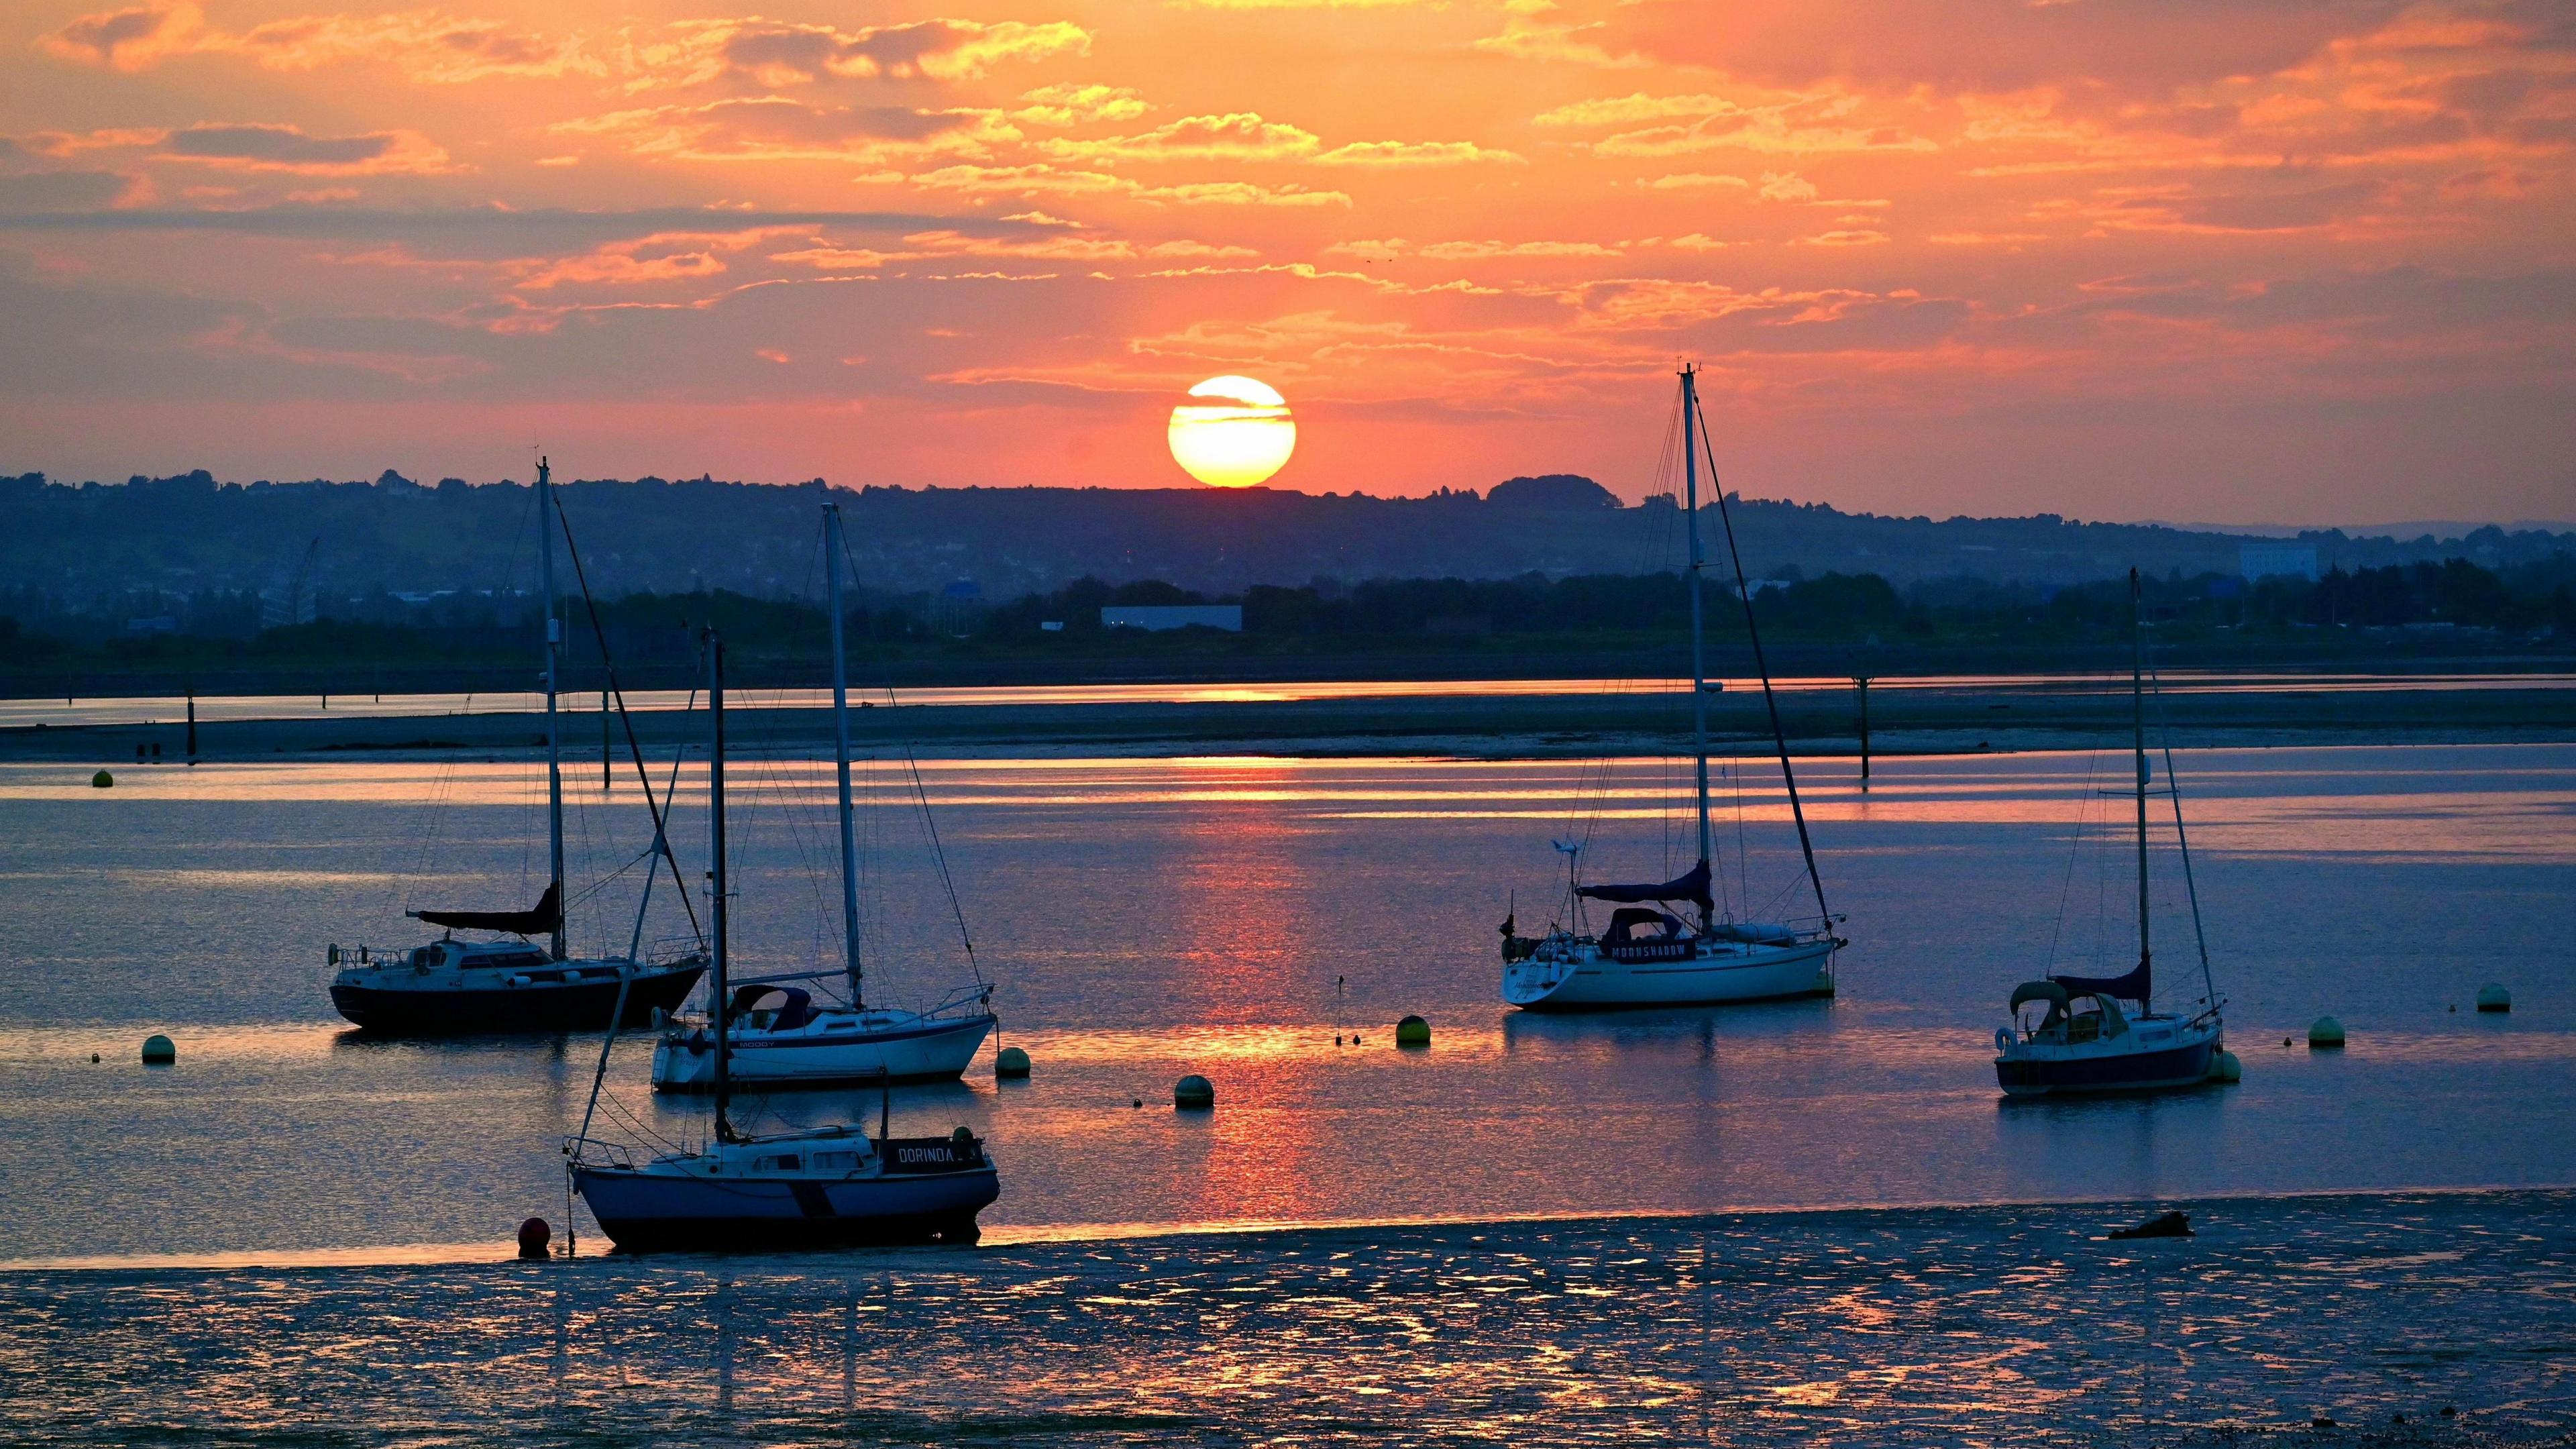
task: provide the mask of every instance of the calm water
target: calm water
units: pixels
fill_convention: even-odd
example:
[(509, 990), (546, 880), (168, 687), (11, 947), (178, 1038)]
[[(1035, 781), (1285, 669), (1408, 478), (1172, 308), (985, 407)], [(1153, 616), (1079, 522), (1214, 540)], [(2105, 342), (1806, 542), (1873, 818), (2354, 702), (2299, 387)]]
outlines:
[[(1686, 821), (1664, 805), (1669, 765), (1233, 759), (926, 763), (923, 778), (1010, 1041), (1036, 1056), (1036, 1077), (898, 1092), (901, 1130), (989, 1132), (1007, 1184), (986, 1222), (1001, 1238), (1155, 1227), (2576, 1184), (2576, 1018), (2567, 951), (2576, 917), (2576, 746), (2219, 751), (2185, 757), (2205, 913), (2244, 1085), (2161, 1100), (1999, 1104), (1987, 1060), (2006, 991), (2048, 964), (2116, 967), (2133, 948), (2125, 854), (2069, 845), (2079, 810), (2098, 836), (2123, 762), (2071, 754), (1888, 763), (1865, 799), (1839, 764), (1815, 767), (1816, 830), (1835, 907), (1851, 916), (1838, 1001), (1568, 1020), (1511, 1015), (1496, 1004), (1495, 926), (1510, 905), (1528, 930), (1560, 895), (1551, 841), (1592, 831), (1595, 877), (1671, 875)], [(563, 1218), (557, 1141), (579, 1121), (598, 1040), (377, 1045), (344, 1035), (323, 994), (325, 943), (406, 944), (404, 905), (533, 901), (544, 866), (536, 779), (527, 765), (359, 763), (137, 770), (103, 793), (64, 766), (0, 768), (0, 1259), (220, 1254), (477, 1255), (530, 1212)], [(827, 960), (836, 931), (823, 765), (750, 759), (737, 772), (745, 960), (786, 968)], [(931, 994), (966, 967), (899, 768), (867, 776), (869, 954), (889, 995)], [(642, 811), (633, 792), (575, 792), (575, 879), (609, 882), (575, 907), (576, 944), (623, 946), (630, 934)], [(1800, 903), (1771, 774), (1756, 767), (1720, 781), (1729, 891), (1767, 916)], [(702, 1108), (653, 1098), (635, 1042), (612, 1060), (607, 1129), (637, 1142), (702, 1133)], [(2197, 994), (2188, 922), (2169, 851), (2158, 852), (2162, 979)], [(871, 1094), (770, 1098), (763, 1121), (874, 1114)], [(2353, 1034), (2341, 1055), (2278, 1045), (2327, 1010)], [(1175, 1116), (1169, 1084), (1195, 1070), (1219, 1085), (1214, 1115)], [(1435, 1023), (1430, 1052), (1394, 1051), (1391, 1023), (1411, 1011)], [(143, 1069), (135, 1047), (152, 1030), (178, 1039), (177, 1068)], [(704, 862), (685, 778), (678, 836), (692, 875)], [(2514, 987), (2510, 1017), (2466, 1009), (2486, 980)], [(685, 931), (666, 883), (646, 936)]]
[[(898, 1092), (898, 1131), (983, 1130), (1006, 1173), (985, 1249), (721, 1260), (497, 1262), (519, 1217), (565, 1218), (556, 1141), (579, 1120), (598, 1041), (363, 1044), (329, 1016), (323, 946), (408, 944), (405, 906), (532, 901), (544, 870), (540, 782), (526, 764), (369, 763), (138, 769), (96, 792), (69, 766), (0, 766), (0, 1440), (80, 1443), (1345, 1442), (2214, 1443), (2327, 1415), (2400, 1443), (2526, 1443), (2576, 1430), (2576, 992), (2576, 746), (2218, 751), (2184, 757), (2203, 905), (2244, 1085), (2155, 1100), (2000, 1103), (1986, 1059), (2010, 984), (2054, 964), (2117, 966), (2134, 947), (2116, 756), (1915, 759), (1886, 763), (1866, 797), (1838, 762), (1808, 768), (1828, 886), (1853, 938), (1836, 1001), (1565, 1020), (1508, 1015), (1494, 1003), (1496, 922), (1543, 923), (1560, 892), (1551, 840), (1589, 839), (1594, 877), (1670, 875), (1685, 838), (1670, 765), (1257, 759), (925, 762), (921, 777), (1012, 1042), (1032, 1050), (1037, 1076)], [(824, 766), (757, 756), (735, 774), (745, 960), (778, 969), (828, 960), (836, 930)], [(869, 957), (887, 994), (931, 994), (969, 966), (933, 873), (907, 770), (864, 771)], [(574, 791), (575, 941), (622, 947), (635, 928), (642, 812), (631, 789)], [(1723, 874), (1738, 909), (1780, 914), (1801, 900), (1774, 775), (1756, 764), (1721, 775)], [(703, 1132), (700, 1108), (654, 1100), (633, 1043), (613, 1059), (602, 1131), (641, 1141)], [(2169, 844), (2156, 857), (2162, 979), (2193, 984), (2189, 918)], [(2205, 1229), (2193, 1242), (2106, 1244), (2104, 1228), (2179, 1202)], [(766, 1122), (874, 1112), (861, 1093), (754, 1103)], [(2277, 1044), (2329, 1009), (2352, 1030), (2340, 1055)], [(1185, 1070), (1217, 1081), (1215, 1113), (1176, 1116), (1167, 1091)], [(1431, 1051), (1394, 1051), (1391, 1022), (1411, 1010), (1435, 1023)], [(704, 865), (686, 774), (677, 832), (691, 874)], [(665, 887), (642, 928), (649, 939), (687, 930)], [(2466, 1010), (2486, 980), (2514, 988), (2511, 1016)], [(148, 1031), (178, 1039), (175, 1069), (135, 1062)]]

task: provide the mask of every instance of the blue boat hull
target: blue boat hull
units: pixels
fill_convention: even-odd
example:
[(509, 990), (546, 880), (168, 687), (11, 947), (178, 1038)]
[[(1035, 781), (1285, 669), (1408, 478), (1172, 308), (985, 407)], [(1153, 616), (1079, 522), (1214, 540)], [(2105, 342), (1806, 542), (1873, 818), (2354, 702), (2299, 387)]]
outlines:
[(990, 1165), (965, 1169), (826, 1182), (669, 1177), (630, 1169), (582, 1167), (575, 1170), (575, 1186), (616, 1248), (626, 1252), (695, 1251), (739, 1252), (933, 1242), (970, 1243), (979, 1235), (975, 1216), (999, 1197), (998, 1175)]
[(2022, 1095), (2164, 1090), (2196, 1086), (2206, 1081), (2220, 1042), (2214, 1037), (2152, 1052), (2132, 1052), (2058, 1059), (1999, 1057), (1994, 1061), (2000, 1086), (2009, 1094)]

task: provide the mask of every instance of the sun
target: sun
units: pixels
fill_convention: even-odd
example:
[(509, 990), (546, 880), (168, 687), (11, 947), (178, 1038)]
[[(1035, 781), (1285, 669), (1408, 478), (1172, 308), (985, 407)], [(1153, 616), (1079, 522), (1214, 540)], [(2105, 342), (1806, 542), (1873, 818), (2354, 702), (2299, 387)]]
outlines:
[(1239, 488), (1261, 484), (1287, 463), (1296, 443), (1296, 428), (1283, 396), (1265, 383), (1247, 377), (1227, 375), (1209, 379), (1189, 388), (1189, 398), (1204, 400), (1175, 406), (1168, 427), (1169, 446), (1176, 463), (1198, 480), (1214, 487)]

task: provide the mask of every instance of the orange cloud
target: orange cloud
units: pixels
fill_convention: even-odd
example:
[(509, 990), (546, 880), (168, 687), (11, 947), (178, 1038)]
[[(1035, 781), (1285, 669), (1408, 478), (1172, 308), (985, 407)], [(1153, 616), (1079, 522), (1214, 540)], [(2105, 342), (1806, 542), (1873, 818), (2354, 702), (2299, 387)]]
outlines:
[(998, 64), (1088, 53), (1091, 33), (1074, 23), (940, 19), (843, 31), (828, 25), (789, 23), (753, 18), (678, 23), (669, 39), (649, 40), (633, 49), (628, 65), (639, 77), (633, 84), (702, 84), (729, 77), (772, 88), (856, 79), (959, 81), (981, 77)]
[(1039, 149), (1054, 157), (1092, 161), (1244, 161), (1302, 159), (1321, 149), (1320, 139), (1313, 133), (1291, 124), (1268, 121), (1255, 112), (1185, 117), (1144, 133), (1088, 140), (1051, 138), (1039, 143)]
[(492, 77), (557, 77), (574, 73), (600, 75), (607, 69), (574, 39), (546, 39), (503, 24), (425, 9), (377, 16), (317, 15), (272, 20), (238, 33), (208, 28), (197, 5), (180, 4), (138, 8), (81, 17), (40, 41), (46, 50), (63, 58), (131, 72), (145, 70), (178, 54), (235, 54), (276, 70), (303, 70), (350, 60), (389, 63), (413, 81), (450, 85)]

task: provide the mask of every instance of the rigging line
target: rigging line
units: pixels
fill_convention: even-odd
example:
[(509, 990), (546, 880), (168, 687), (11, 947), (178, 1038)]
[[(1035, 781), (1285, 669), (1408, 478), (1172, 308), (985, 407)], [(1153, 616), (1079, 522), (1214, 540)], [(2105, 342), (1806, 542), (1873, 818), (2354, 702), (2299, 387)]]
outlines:
[(2182, 866), (2200, 961), (2203, 969), (2207, 1004), (2214, 1008), (2218, 1003), (2202, 922), (2181, 806), (2179, 778), (2174, 768), (2169, 719), (2151, 649), (2145, 650), (2147, 661), (2146, 670), (2156, 708), (2161, 751), (2166, 768), (2166, 791), (2172, 802), (2180, 861)]
[(2088, 753), (2088, 767), (2083, 792), (2080, 797), (2075, 833), (2069, 848), (2067, 866), (2061, 886), (2061, 900), (2044, 964), (2043, 977), (2053, 967), (2066, 919), (2067, 905), (2071, 897), (2072, 878), (2082, 853), (2084, 826), (2093, 799), (2094, 781), (2098, 774), (2100, 754), (2098, 749)]
[(903, 751), (919, 805), (921, 819), (929, 840), (936, 869), (944, 888), (972, 971), (979, 985), (985, 984), (966, 922), (926, 793), (922, 775), (915, 754), (908, 745)]
[[(1701, 426), (1699, 431), (1734, 570), (1756, 666), (1762, 680), (1764, 698), (1777, 743), (1779, 759), (1803, 855), (1821, 917), (1828, 927), (1833, 919), (1823, 891), (1801, 798), (1798, 791), (1773, 686), (1756, 625), (1740, 554), (1732, 527), (1726, 492), (1715, 463), (1703, 409), (1696, 408)], [(1695, 529), (1698, 521), (1694, 518), (1688, 524)]]
[(668, 840), (665, 804), (654, 797), (652, 783), (608, 646), (598, 606), (587, 581), (585, 568), (558, 493), (554, 499), (556, 512), (599, 650), (606, 678), (654, 827), (654, 841), (660, 848), (694, 933), (704, 946), (705, 936)]
[[(984, 979), (941, 840), (938, 834), (916, 755), (911, 745), (907, 742), (902, 747), (937, 873), (947, 897), (972, 972), (979, 986), (987, 984)], [(854, 555), (850, 553), (846, 530), (841, 535), (842, 550), (853, 580), (859, 577)], [(883, 686), (890, 706), (895, 703), (894, 687), (889, 677)]]
[(1730, 756), (1727, 772), (1733, 786), (1738, 854), (1738, 896), (1745, 904), (1747, 920), (1753, 919), (1749, 878), (1749, 852), (1745, 836), (1745, 804), (1742, 762), (1740, 757)]
[(783, 714), (785, 692), (783, 688), (768, 693), (769, 706), (759, 704), (761, 695), (749, 690), (740, 691), (747, 740), (734, 756), (765, 788), (747, 793), (743, 831), (743, 853), (736, 858), (745, 858), (764, 803), (775, 802), (781, 826), (816, 901), (815, 929), (807, 948), (809, 959), (821, 955), (823, 902), (816, 853), (809, 843), (797, 805), (797, 788), (784, 766), (783, 724), (774, 730), (772, 716)]

